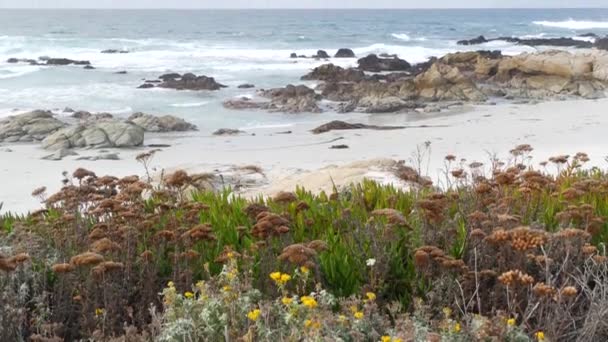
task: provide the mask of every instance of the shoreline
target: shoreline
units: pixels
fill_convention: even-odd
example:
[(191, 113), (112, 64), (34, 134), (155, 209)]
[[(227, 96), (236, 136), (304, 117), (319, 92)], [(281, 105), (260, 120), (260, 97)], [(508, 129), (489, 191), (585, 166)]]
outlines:
[[(443, 159), (448, 153), (467, 160), (465, 164), (476, 161), (488, 164), (492, 153), (502, 160), (508, 158), (510, 149), (520, 144), (529, 143), (534, 149), (532, 163), (536, 164), (554, 155), (586, 152), (591, 159), (589, 166), (602, 166), (608, 145), (608, 138), (603, 139), (602, 127), (608, 125), (608, 116), (603, 115), (608, 99), (588, 100), (575, 100), (543, 102), (536, 104), (514, 104), (478, 105), (458, 113), (444, 113), (415, 118), (401, 114), (345, 114), (343, 121), (376, 125), (391, 125), (412, 124), (442, 127), (414, 128), (389, 131), (359, 130), (334, 131), (317, 135), (309, 132), (316, 125), (309, 123), (295, 123), (290, 129), (292, 134), (276, 134), (286, 129), (278, 128), (260, 128), (247, 131), (248, 135), (228, 136), (210, 136), (203, 132), (156, 134), (146, 135), (146, 144), (172, 144), (157, 153), (150, 163), (155, 172), (183, 169), (191, 173), (220, 171), (224, 172), (234, 166), (256, 165), (262, 169), (264, 176), (261, 182), (240, 192), (245, 196), (270, 195), (282, 190), (289, 191), (299, 185), (313, 192), (330, 188), (333, 180), (339, 185), (361, 180), (367, 176), (380, 181), (391, 182), (390, 174), (380, 166), (386, 159), (405, 160), (408, 165), (418, 146), (430, 141), (429, 156), (425, 156), (428, 163), (423, 169), (433, 181), (437, 180), (444, 166)], [(49, 195), (60, 188), (63, 170), (71, 174), (77, 167), (83, 167), (101, 175), (125, 176), (134, 174), (144, 175), (144, 167), (135, 160), (135, 156), (152, 148), (122, 149), (105, 149), (109, 152), (119, 154), (120, 160), (77, 161), (73, 156), (60, 161), (39, 160), (49, 153), (36, 144), (1, 144), (0, 157), (3, 161), (0, 174), (5, 179), (2, 192), (3, 212), (25, 213), (40, 208), (38, 200), (30, 196), (31, 191), (41, 186), (47, 186)], [(99, 151), (78, 149), (79, 156), (95, 155)], [(348, 149), (329, 149), (333, 142), (348, 145)], [(319, 114), (320, 122), (324, 114)]]

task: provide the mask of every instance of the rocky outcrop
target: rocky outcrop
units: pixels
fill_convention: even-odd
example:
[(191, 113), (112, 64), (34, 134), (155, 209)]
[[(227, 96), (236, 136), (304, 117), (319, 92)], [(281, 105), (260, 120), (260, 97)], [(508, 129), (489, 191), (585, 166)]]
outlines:
[(148, 80), (137, 88), (144, 89), (155, 87), (154, 83), (158, 83), (156, 87), (173, 89), (178, 90), (217, 90), (228, 87), (215, 81), (214, 77), (208, 77), (203, 75), (199, 76), (191, 73), (187, 73), (182, 75), (174, 73), (162, 75), (158, 78), (162, 81), (152, 80)]
[(391, 71), (405, 71), (410, 69), (411, 67), (410, 63), (397, 57), (381, 58), (374, 54), (371, 54), (367, 56), (358, 60), (359, 69), (366, 71), (374, 72)]
[(488, 40), (482, 35), (472, 39), (466, 40), (461, 40), (456, 43), (459, 45), (476, 45), (488, 42)]
[(417, 76), (414, 80), (417, 96), (422, 99), (434, 101), (451, 101), (455, 100), (470, 101), (485, 101), (486, 97), (477, 87), (473, 81), (467, 77), (457, 68), (443, 63), (439, 62), (432, 65), (429, 70)]
[(83, 61), (75, 60), (64, 58), (48, 58), (50, 59), (46, 60), (46, 65), (59, 65), (57, 66), (66, 65), (88, 65), (92, 64), (88, 61)]
[(130, 116), (127, 121), (143, 128), (147, 132), (174, 132), (193, 131), (198, 130), (196, 126), (180, 118), (171, 115), (155, 116), (139, 112)]
[(87, 66), (91, 64), (90, 61), (82, 60), (74, 60), (66, 58), (52, 58), (43, 56), (37, 59), (17, 58), (9, 58), (6, 63), (27, 63), (33, 65), (44, 65), (55, 66), (76, 65), (82, 65)]
[(312, 57), (319, 58), (325, 59), (330, 58), (329, 54), (326, 51), (322, 50), (318, 50), (315, 56)]
[(114, 49), (105, 49), (107, 50), (102, 50), (101, 53), (106, 54), (125, 54), (130, 52), (128, 50)]
[(316, 94), (314, 90), (302, 85), (295, 86), (293, 85), (288, 85), (283, 88), (275, 88), (266, 90), (262, 89), (258, 91), (258, 95), (270, 101), (253, 100), (246, 97), (224, 101), (223, 105), (225, 108), (242, 110), (247, 109), (262, 109), (274, 112), (297, 113), (307, 112), (316, 113), (323, 112), (318, 106), (317, 102), (321, 97)]
[(81, 124), (74, 126), (63, 128), (48, 136), (42, 142), (42, 147), (51, 150), (58, 150), (72, 148), (81, 148), (85, 147), (94, 148), (104, 148), (111, 147), (120, 148), (142, 146), (144, 139), (144, 129), (136, 125), (116, 120), (108, 120), (106, 121), (101, 121), (90, 124)]
[(253, 88), (256, 86), (253, 84), (249, 84), (245, 83), (247, 84), (242, 84), (238, 85), (237, 89), (248, 89)]
[(564, 47), (587, 48), (592, 48), (593, 43), (583, 40), (578, 39), (561, 37), (562, 38), (530, 38), (502, 37), (487, 39), (483, 36), (481, 36), (468, 40), (461, 40), (456, 43), (459, 45), (475, 45), (495, 41), (504, 41), (521, 45), (530, 46), (543, 46)]
[(603, 50), (608, 50), (608, 38), (599, 38), (594, 42), (593, 46), (598, 49)]
[(364, 72), (360, 70), (349, 68), (350, 69), (345, 69), (339, 66), (336, 66), (332, 64), (324, 64), (314, 69), (308, 74), (301, 77), (302, 80), (317, 80), (337, 82), (357, 82), (363, 80), (365, 76)]
[(402, 129), (406, 127), (400, 126), (383, 126), (369, 125), (358, 123), (349, 123), (342, 121), (335, 120), (328, 123), (320, 126), (310, 131), (315, 134), (320, 134), (329, 132), (335, 130), (347, 130), (362, 129), (385, 130), (391, 130)]
[(236, 129), (225, 128), (221, 128), (212, 133), (214, 134), (213, 135), (219, 136), (236, 135), (242, 134), (246, 133), (246, 132)]
[(65, 124), (53, 117), (52, 113), (48, 111), (38, 110), (13, 116), (0, 120), (0, 142), (26, 142), (41, 141), (49, 135), (63, 128)]
[(336, 58), (354, 58), (356, 57), (354, 52), (353, 51), (353, 50), (346, 48), (340, 48), (336, 53), (334, 56)]

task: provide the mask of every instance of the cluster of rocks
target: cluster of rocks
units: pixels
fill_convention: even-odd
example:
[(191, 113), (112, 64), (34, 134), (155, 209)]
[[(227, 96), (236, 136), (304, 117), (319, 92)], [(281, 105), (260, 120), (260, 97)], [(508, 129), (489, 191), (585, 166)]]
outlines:
[(92, 68), (90, 61), (82, 60), (74, 60), (66, 58), (54, 58), (43, 56), (37, 59), (17, 58), (10, 58), (5, 62), (10, 63), (27, 63), (31, 65), (43, 65), (54, 66), (77, 65), (84, 66), (88, 69)]
[(322, 111), (317, 102), (322, 98), (314, 90), (304, 85), (287, 85), (285, 88), (261, 89), (256, 93), (265, 100), (253, 100), (247, 97), (240, 97), (242, 98), (228, 100), (223, 103), (224, 107), (232, 109), (262, 109), (274, 112), (297, 113), (305, 112), (318, 113)]
[[(324, 59), (332, 58), (331, 57), (326, 51), (322, 50), (318, 50), (316, 54), (312, 56), (308, 57), (304, 55), (299, 55), (296, 53), (291, 53), (290, 58), (305, 58)], [(334, 54), (333, 58), (355, 58), (356, 56), (352, 49), (345, 48), (341, 48)]]
[(155, 80), (146, 80), (144, 84), (141, 85), (137, 88), (144, 89), (157, 87), (181, 90), (217, 90), (228, 87), (215, 81), (214, 77), (208, 77), (203, 75), (199, 76), (191, 73), (187, 73), (182, 75), (177, 73), (170, 73), (159, 76), (159, 78)]
[(360, 59), (358, 68), (344, 68), (331, 64), (322, 65), (303, 76), (301, 80), (317, 80), (322, 82), (313, 90), (303, 86), (289, 86), (259, 93), (262, 97), (268, 97), (271, 101), (256, 101), (248, 99), (228, 100), (224, 105), (229, 108), (247, 109), (256, 108), (289, 112), (320, 112), (319, 100), (327, 100), (340, 112), (358, 111), (377, 113), (417, 110), (427, 112), (437, 111), (455, 104), (467, 102), (480, 103), (492, 98), (519, 99), (529, 100), (560, 99), (571, 97), (594, 98), (604, 97), (608, 81), (608, 52), (596, 50), (573, 52), (552, 50), (530, 54), (526, 53), (515, 56), (503, 56), (500, 51), (479, 51), (452, 53), (438, 59), (434, 58), (425, 63), (412, 65), (394, 56), (382, 56), (371, 55)]
[(539, 46), (562, 47), (587, 48), (595, 48), (603, 50), (608, 50), (608, 37), (602, 38), (593, 33), (587, 33), (577, 36), (580, 38), (593, 38), (594, 41), (592, 41), (567, 37), (553, 38), (529, 38), (507, 37), (500, 37), (488, 39), (485, 36), (481, 35), (475, 38), (457, 41), (457, 45), (477, 45), (494, 41), (503, 41), (516, 44), (535, 47)]
[[(129, 148), (143, 145), (145, 132), (168, 132), (197, 130), (195, 126), (179, 118), (169, 115), (159, 117), (142, 113), (134, 114), (126, 120), (115, 118), (110, 114), (106, 113), (93, 114), (85, 111), (74, 111), (70, 120), (63, 121), (55, 118), (51, 111), (36, 110), (28, 113), (11, 116), (0, 121), (0, 142), (10, 143), (19, 142), (40, 142), (44, 149), (57, 151), (45, 159), (58, 160), (74, 153), (68, 150), (75, 148)], [(108, 156), (96, 156), (91, 159), (108, 159)]]

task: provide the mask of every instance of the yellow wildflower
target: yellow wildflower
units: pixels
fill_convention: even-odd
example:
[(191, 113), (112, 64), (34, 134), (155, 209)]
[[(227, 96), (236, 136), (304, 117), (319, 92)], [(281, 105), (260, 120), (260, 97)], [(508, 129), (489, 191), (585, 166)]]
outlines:
[(516, 320), (513, 318), (511, 318), (507, 320), (507, 325), (510, 326), (515, 326), (516, 324)]
[(454, 329), (453, 329), (455, 333), (459, 333), (461, 331), (461, 327), (460, 323), (456, 323), (454, 326)]
[(251, 311), (246, 316), (252, 321), (256, 321), (259, 317), (261, 314), (261, 310), (259, 309), (255, 309)]
[(302, 296), (301, 299), (302, 304), (308, 308), (313, 309), (317, 307), (318, 305), (318, 304), (315, 298), (308, 296)]
[(225, 292), (229, 292), (231, 291), (231, 287), (228, 285), (225, 286), (221, 289)]
[(312, 320), (308, 319), (306, 320), (305, 320), (304, 324), (306, 328), (310, 327), (312, 324)]
[(167, 285), (169, 288), (174, 288), (175, 286), (174, 282), (173, 281), (169, 281)]
[(452, 312), (451, 308), (447, 307), (444, 307), (443, 310), (442, 310), (446, 318), (449, 318), (452, 313)]
[(194, 293), (193, 293), (189, 291), (188, 291), (184, 293), (185, 298), (186, 298), (190, 299), (194, 297)]
[(281, 277), (281, 272), (273, 272), (270, 274), (270, 278), (276, 282), (280, 281)]
[(345, 315), (339, 315), (338, 317), (338, 321), (341, 323), (345, 323), (347, 319)]
[(382, 342), (391, 342), (392, 338), (389, 336), (382, 336), (381, 339)]
[(355, 319), (359, 319), (358, 320), (363, 318), (364, 317), (364, 313), (360, 311), (358, 311), (354, 313), (354, 314)]
[(396, 338), (392, 340), (394, 341), (392, 342), (403, 342), (401, 338)]
[(304, 274), (308, 274), (310, 270), (309, 269), (309, 268), (305, 266), (301, 266), (300, 269), (300, 271)]
[(233, 259), (234, 257), (234, 253), (232, 252), (228, 252), (226, 256), (227, 256), (228, 259)]
[(354, 313), (358, 311), (358, 310), (357, 306), (353, 305), (351, 306), (349, 307), (351, 308), (349, 308), (352, 313)]
[(96, 316), (100, 316), (104, 314), (104, 309), (102, 308), (96, 308), (95, 310), (95, 314)]
[(535, 333), (535, 338), (536, 336), (537, 341), (545, 341), (545, 335), (543, 331), (539, 331)]
[(372, 292), (368, 292), (367, 291), (366, 296), (369, 301), (374, 301), (376, 298), (376, 294)]
[(287, 297), (283, 297), (282, 300), (281, 300), (284, 305), (288, 305), (292, 304), (293, 300), (293, 298)]
[(280, 281), (278, 281), (282, 284), (283, 284), (287, 283), (290, 279), (291, 281), (291, 276), (288, 274), (282, 274), (280, 278)]

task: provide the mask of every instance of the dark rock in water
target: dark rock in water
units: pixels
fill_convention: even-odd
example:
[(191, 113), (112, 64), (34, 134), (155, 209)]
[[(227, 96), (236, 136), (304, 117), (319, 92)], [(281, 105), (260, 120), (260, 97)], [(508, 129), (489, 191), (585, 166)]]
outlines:
[(323, 58), (323, 59), (327, 58), (331, 58), (330, 57), (326, 51), (322, 50), (318, 50), (316, 55), (315, 57), (319, 58)]
[(106, 120), (113, 119), (113, 115), (109, 113), (100, 113), (94, 114), (87, 111), (76, 111), (70, 116), (73, 118), (85, 121), (93, 121)]
[(346, 82), (356, 82), (360, 81), (365, 77), (365, 73), (363, 71), (351, 68), (347, 69), (331, 64), (325, 64), (314, 69), (308, 74), (301, 77), (302, 80), (321, 80), (325, 81)]
[(315, 113), (319, 113), (323, 111), (318, 107), (317, 102), (320, 98), (315, 92), (314, 90), (303, 85), (293, 86), (295, 85), (288, 85), (283, 88), (277, 88), (266, 90), (260, 90), (259, 94), (264, 97), (271, 99), (269, 107), (272, 111), (294, 113), (308, 112)]
[(122, 75), (127, 74), (127, 71), (123, 71), (125, 70), (121, 71), (115, 72), (115, 74), (121, 74)]
[(16, 63), (28, 63), (31, 65), (37, 65), (39, 64), (37, 60), (31, 59), (21, 58), (23, 59), (15, 58), (10, 58), (5, 62), (13, 64)]
[(593, 46), (598, 49), (603, 50), (608, 50), (608, 38), (600, 38), (596, 40)]
[(359, 69), (366, 71), (374, 72), (389, 71), (403, 71), (408, 70), (412, 67), (407, 61), (400, 59), (396, 57), (392, 58), (379, 58), (376, 54), (371, 54), (366, 57), (362, 58), (358, 60)]
[(64, 113), (73, 113), (76, 111), (74, 110), (73, 109), (69, 107), (65, 107), (63, 110)]
[(583, 33), (585, 34), (580, 34), (576, 36), (581, 37), (596, 38), (600, 38), (599, 37), (597, 34), (593, 33)]
[(254, 88), (256, 86), (252, 84), (242, 84), (237, 87), (237, 88), (242, 89)]
[(126, 50), (111, 49), (108, 49), (106, 50), (102, 50), (101, 53), (108, 54), (118, 54), (116, 53), (125, 54), (130, 52)]
[(539, 38), (525, 39), (514, 37), (501, 37), (490, 39), (486, 39), (483, 35), (473, 39), (457, 41), (457, 44), (462, 45), (475, 45), (495, 41), (504, 41), (521, 45), (532, 46), (548, 46), (565, 47), (588, 48), (593, 47), (591, 42), (569, 38), (561, 37), (563, 38)]
[(488, 42), (488, 40), (482, 35), (481, 35), (476, 38), (475, 38), (468, 40), (461, 40), (456, 43), (459, 45), (476, 45)]
[(173, 80), (179, 78), (181, 78), (181, 75), (177, 73), (169, 73), (167, 74), (166, 74), (159, 76), (159, 79), (164, 80), (162, 81)]
[(290, 56), (290, 58), (298, 58), (298, 55), (295, 53), (291, 53)]
[(402, 129), (406, 127), (401, 126), (383, 126), (369, 125), (358, 123), (353, 124), (342, 121), (335, 120), (320, 126), (312, 130), (312, 133), (317, 134), (325, 133), (334, 130), (343, 130), (364, 129), (385, 130), (389, 130)]
[(147, 147), (152, 148), (167, 148), (172, 146), (168, 144), (150, 144), (148, 145), (147, 146)]
[(52, 59), (48, 56), (40, 56), (39, 55), (38, 60), (43, 61), (49, 61), (47, 60)]
[(306, 58), (306, 56), (304, 55), (300, 55), (296, 57), (300, 58)]
[(235, 135), (247, 133), (245, 132), (237, 129), (221, 128), (223, 129), (219, 129), (214, 132), (213, 131), (213, 135), (219, 136), (230, 135)]
[(329, 148), (332, 149), (348, 149), (349, 147), (350, 146), (343, 144), (339, 144), (341, 145), (333, 145)]
[(275, 133), (276, 134), (291, 134), (294, 132), (290, 131), (284, 131)]
[(355, 52), (354, 54), (353, 50), (346, 48), (342, 48), (338, 50), (334, 56), (336, 58), (354, 58), (355, 56)]
[(380, 53), (378, 56), (382, 58), (396, 58), (399, 56), (396, 54)]
[(91, 65), (85, 65), (83, 69), (91, 70), (96, 68)]
[(81, 61), (64, 58), (49, 58), (46, 62), (47, 65), (56, 65), (60, 66), (67, 65), (90, 65), (90, 61)]
[(180, 90), (218, 90), (226, 87), (226, 86), (215, 81), (214, 77), (201, 76), (197, 76), (191, 73), (183, 74), (180, 79), (174, 78), (169, 78), (165, 77), (164, 82), (158, 85), (158, 87), (165, 88)]
[(146, 80), (145, 83), (160, 83), (163, 81), (159, 80)]
[(137, 87), (139, 89), (145, 89), (154, 88), (154, 85), (150, 83), (145, 83)]

